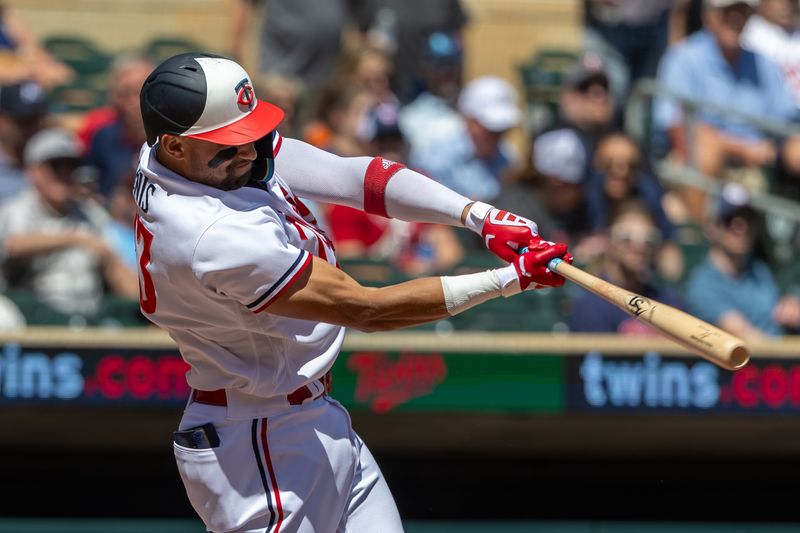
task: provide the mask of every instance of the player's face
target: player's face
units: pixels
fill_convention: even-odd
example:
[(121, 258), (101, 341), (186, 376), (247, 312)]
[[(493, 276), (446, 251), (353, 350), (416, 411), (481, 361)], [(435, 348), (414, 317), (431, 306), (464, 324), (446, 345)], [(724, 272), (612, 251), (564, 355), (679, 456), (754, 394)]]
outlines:
[(190, 167), (192, 179), (201, 183), (223, 190), (234, 190), (240, 188), (246, 184), (249, 178), (253, 163), (256, 157), (256, 150), (253, 143), (236, 146), (228, 146), (190, 138), (184, 138), (192, 149), (188, 150), (187, 162)]

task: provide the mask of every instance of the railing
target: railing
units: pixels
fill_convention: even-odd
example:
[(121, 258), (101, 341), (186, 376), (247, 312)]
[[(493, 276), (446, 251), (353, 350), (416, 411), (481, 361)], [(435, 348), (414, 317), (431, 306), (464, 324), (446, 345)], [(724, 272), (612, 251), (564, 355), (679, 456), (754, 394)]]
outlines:
[[(688, 98), (666, 87), (653, 79), (642, 79), (634, 85), (625, 108), (625, 130), (646, 146), (650, 144), (650, 105), (654, 97), (666, 97), (676, 100), (683, 109), (684, 124), (688, 133), (689, 165), (683, 165), (668, 161), (658, 161), (653, 165), (656, 173), (665, 183), (695, 187), (712, 194), (718, 193), (723, 183), (719, 179), (705, 175), (698, 171), (693, 164), (697, 147), (694, 141), (694, 128), (699, 110), (708, 111), (750, 124), (770, 135), (781, 137), (800, 134), (800, 124), (767, 119), (702, 98)], [(800, 222), (800, 203), (770, 193), (754, 192), (751, 196), (751, 205), (757, 209)]]

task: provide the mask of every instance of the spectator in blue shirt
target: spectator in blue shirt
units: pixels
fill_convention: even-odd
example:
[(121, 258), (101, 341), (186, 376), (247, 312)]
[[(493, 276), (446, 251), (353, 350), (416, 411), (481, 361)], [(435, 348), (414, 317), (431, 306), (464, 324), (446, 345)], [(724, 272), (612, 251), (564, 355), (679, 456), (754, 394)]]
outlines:
[[(798, 111), (779, 66), (766, 57), (744, 49), (740, 46), (740, 36), (758, 0), (705, 0), (703, 16), (704, 28), (668, 50), (659, 66), (658, 80), (669, 89), (684, 97), (711, 101), (735, 111), (742, 111), (759, 118), (788, 122), (798, 117)], [(705, 175), (719, 177), (732, 164), (754, 169), (777, 163), (780, 148), (784, 148), (784, 161), (793, 163), (800, 160), (795, 154), (800, 145), (794, 142), (781, 145), (753, 125), (736, 118), (701, 108), (697, 110), (697, 124), (692, 132), (693, 140), (690, 147), (690, 132), (685, 130), (681, 106), (673, 99), (662, 97), (655, 101), (655, 121), (658, 129), (667, 133), (672, 149), (683, 161), (691, 161)], [(686, 190), (685, 198), (690, 217), (698, 221), (702, 220), (706, 200), (703, 191), (693, 188)]]
[(724, 187), (720, 196), (712, 205), (705, 229), (711, 245), (706, 260), (695, 268), (690, 275), (687, 286), (687, 297), (691, 311), (699, 317), (747, 340), (758, 340), (765, 336), (774, 336), (798, 330), (800, 326), (800, 298), (794, 295), (782, 295), (777, 282), (768, 264), (754, 256), (753, 251), (758, 220), (757, 213), (749, 204), (749, 195), (741, 185), (730, 183)]
[(458, 100), (459, 115), (432, 121), (427, 131), (412, 137), (409, 158), (409, 165), (454, 190), (473, 199), (490, 202), (501, 192), (503, 175), (516, 164), (518, 157), (513, 147), (506, 139), (506, 134), (519, 124), (522, 115), (515, 89), (506, 81), (498, 77), (486, 76), (471, 81), (463, 89)]
[[(654, 263), (657, 252), (662, 243), (660, 232), (646, 205), (635, 199), (630, 199), (617, 206), (613, 214), (607, 232), (608, 244), (603, 256), (599, 275), (620, 287), (678, 308), (684, 307), (676, 289), (668, 284), (656, 282)], [(576, 293), (567, 321), (571, 331), (599, 333), (617, 333), (629, 335), (656, 335), (655, 331), (609, 302), (584, 289), (576, 289)]]

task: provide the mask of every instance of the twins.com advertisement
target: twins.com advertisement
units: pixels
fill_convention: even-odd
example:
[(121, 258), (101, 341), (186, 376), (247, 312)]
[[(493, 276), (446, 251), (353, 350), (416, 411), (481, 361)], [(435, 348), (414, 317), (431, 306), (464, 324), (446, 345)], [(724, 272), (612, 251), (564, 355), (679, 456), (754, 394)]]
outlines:
[[(639, 356), (594, 352), (573, 355), (531, 354), (469, 354), (417, 351), (344, 351), (333, 368), (333, 396), (352, 409), (381, 413), (393, 411), (463, 412), (468, 411), (497, 412), (638, 414), (649, 412), (697, 414), (754, 413), (789, 413), (800, 410), (800, 361), (754, 358), (747, 366), (733, 373), (696, 357), (666, 357), (652, 351)], [(184, 377), (188, 367), (174, 350), (90, 348), (40, 348), (8, 342), (0, 346), (0, 404), (54, 403), (109, 407), (118, 405), (150, 407), (182, 407), (190, 393)]]

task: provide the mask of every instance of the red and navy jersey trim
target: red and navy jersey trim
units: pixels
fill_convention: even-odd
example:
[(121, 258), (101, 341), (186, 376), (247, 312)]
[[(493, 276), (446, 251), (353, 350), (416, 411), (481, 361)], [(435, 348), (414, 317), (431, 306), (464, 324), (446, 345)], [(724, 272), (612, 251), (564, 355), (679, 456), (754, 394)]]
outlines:
[(312, 258), (311, 254), (301, 249), (299, 254), (289, 269), (268, 289), (257, 299), (251, 303), (245, 306), (255, 313), (261, 312), (283, 293), (300, 275), (308, 266), (311, 262)]

